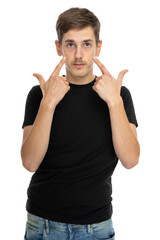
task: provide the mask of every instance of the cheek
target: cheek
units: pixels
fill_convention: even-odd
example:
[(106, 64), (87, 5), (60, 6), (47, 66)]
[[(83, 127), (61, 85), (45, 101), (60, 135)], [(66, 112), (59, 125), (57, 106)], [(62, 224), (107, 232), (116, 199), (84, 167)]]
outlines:
[(64, 57), (68, 57), (68, 54), (65, 48), (62, 47), (61, 51)]
[(97, 53), (96, 47), (93, 51), (93, 56), (96, 56), (96, 51)]
[(63, 54), (64, 57), (65, 55), (66, 59), (66, 63), (69, 64), (69, 62), (73, 61), (74, 57), (74, 54), (72, 52), (64, 51)]
[(95, 56), (96, 52), (97, 51), (93, 51), (89, 53), (91, 54), (88, 55), (88, 60), (89, 64), (92, 64), (93, 62), (93, 56)]
[(73, 59), (70, 57), (66, 55), (66, 60), (65, 65), (66, 67), (71, 68), (72, 66)]
[(92, 51), (88, 52), (88, 59), (91, 61), (93, 61), (93, 56), (96, 56), (96, 50), (94, 48)]
[(62, 47), (62, 53), (65, 54), (63, 55), (67, 57), (68, 55), (68, 57), (74, 54), (74, 49), (67, 49), (66, 47)]

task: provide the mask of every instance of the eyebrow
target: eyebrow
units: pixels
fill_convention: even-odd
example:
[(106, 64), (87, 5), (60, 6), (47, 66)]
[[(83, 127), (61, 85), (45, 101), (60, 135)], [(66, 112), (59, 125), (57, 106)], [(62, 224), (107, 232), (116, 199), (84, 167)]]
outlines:
[[(73, 42), (71, 43), (75, 42), (75, 41), (71, 39), (67, 39), (65, 42), (65, 43), (69, 42)], [(87, 40), (83, 40), (83, 42), (93, 42), (93, 40), (91, 39), (85, 39)]]

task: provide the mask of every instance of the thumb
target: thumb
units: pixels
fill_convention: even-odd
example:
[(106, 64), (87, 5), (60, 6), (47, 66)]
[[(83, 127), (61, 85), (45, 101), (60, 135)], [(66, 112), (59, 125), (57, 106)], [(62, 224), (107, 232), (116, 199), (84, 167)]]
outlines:
[(119, 81), (119, 82), (122, 87), (122, 83), (125, 73), (129, 72), (128, 71), (127, 68), (126, 70), (121, 71), (118, 76), (117, 81)]
[(38, 80), (40, 84), (40, 85), (42, 88), (45, 83), (45, 81), (43, 77), (41, 77), (43, 76), (37, 73), (34, 73), (33, 76), (35, 76)]

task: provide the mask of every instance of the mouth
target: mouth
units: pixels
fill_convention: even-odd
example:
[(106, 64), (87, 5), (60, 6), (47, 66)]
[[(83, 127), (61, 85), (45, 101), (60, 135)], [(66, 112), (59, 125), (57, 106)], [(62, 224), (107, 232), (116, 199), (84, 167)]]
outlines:
[(72, 64), (77, 68), (82, 68), (86, 65), (84, 64), (82, 64), (74, 63), (76, 64)]

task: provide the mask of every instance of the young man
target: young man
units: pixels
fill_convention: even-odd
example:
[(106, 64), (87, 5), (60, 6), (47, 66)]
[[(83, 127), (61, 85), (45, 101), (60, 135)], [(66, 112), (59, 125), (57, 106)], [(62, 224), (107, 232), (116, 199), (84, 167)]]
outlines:
[[(63, 57), (47, 81), (38, 73), (32, 74), (38, 79), (40, 84), (33, 87), (28, 95), (25, 109), (23, 141), (21, 151), (23, 166), (31, 172), (35, 172), (32, 177), (28, 190), (28, 198), (26, 208), (28, 212), (28, 217), (26, 228), (25, 239), (43, 239), (50, 240), (77, 239), (114, 239), (115, 233), (112, 224), (112, 192), (111, 177), (119, 159), (125, 168), (130, 169), (138, 163), (140, 149), (136, 132), (137, 122), (131, 95), (128, 89), (121, 84), (126, 70), (121, 71), (116, 79), (111, 75), (103, 64), (96, 58), (100, 54), (102, 42), (99, 38), (100, 24), (97, 17), (87, 9), (81, 8), (71, 8), (61, 14), (58, 19), (56, 27), (58, 38), (55, 42), (58, 55)], [(102, 75), (97, 78), (93, 73), (93, 62), (100, 68)], [(58, 76), (64, 63), (67, 71), (65, 76)]]

